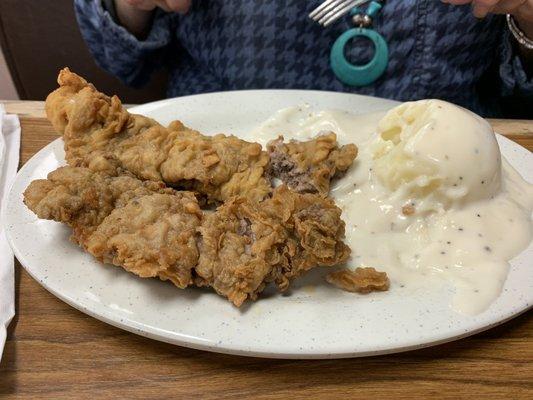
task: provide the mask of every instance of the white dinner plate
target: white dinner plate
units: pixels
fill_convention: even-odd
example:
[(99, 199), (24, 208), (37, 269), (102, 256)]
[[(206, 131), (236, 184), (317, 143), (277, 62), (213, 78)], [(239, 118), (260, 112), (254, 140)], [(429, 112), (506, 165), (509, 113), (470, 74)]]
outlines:
[[(269, 288), (259, 301), (237, 309), (226, 300), (209, 291), (195, 288), (180, 290), (169, 283), (153, 279), (141, 279), (117, 267), (100, 264), (69, 241), (70, 229), (58, 223), (39, 219), (22, 203), (22, 193), (32, 180), (46, 177), (47, 173), (64, 164), (63, 142), (59, 138), (37, 153), (20, 171), (12, 188), (3, 216), (10, 242), (17, 257), (28, 272), (50, 292), (81, 311), (120, 328), (158, 340), (198, 349), (243, 355), (280, 358), (336, 358), (372, 355), (402, 351), (433, 345), (473, 334), (501, 323), (527, 310), (533, 302), (533, 245), (514, 259), (502, 293), (486, 311), (476, 316), (466, 316), (456, 313), (449, 307), (450, 291), (446, 288), (408, 292), (393, 285), (388, 292), (365, 295), (347, 293), (323, 284), (320, 268), (315, 270), (294, 285), (289, 294), (279, 294)], [(148, 115), (166, 124), (175, 118), (205, 133), (231, 132), (238, 135), (249, 130), (281, 108), (306, 103), (317, 109), (342, 109), (358, 114), (388, 109), (398, 104), (392, 101), (355, 95), (312, 91), (266, 90), (216, 93), (171, 99), (132, 108), (132, 112)], [(503, 154), (527, 181), (533, 181), (533, 158), (528, 150), (498, 135), (498, 141)]]

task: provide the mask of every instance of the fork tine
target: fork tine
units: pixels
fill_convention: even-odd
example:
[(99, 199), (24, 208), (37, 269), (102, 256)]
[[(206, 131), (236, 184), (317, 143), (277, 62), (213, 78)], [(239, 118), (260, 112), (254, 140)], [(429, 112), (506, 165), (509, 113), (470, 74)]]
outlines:
[(321, 17), (318, 21), (319, 24), (322, 24), (327, 20), (333, 15), (335, 15), (339, 10), (343, 9), (347, 5), (345, 4), (354, 0), (342, 0), (340, 3), (336, 4), (332, 7), (329, 7), (328, 12)]
[(359, 0), (351, 0), (346, 2), (342, 5), (337, 7), (333, 10), (331, 10), (328, 14), (318, 21), (321, 24), (326, 27), (340, 18), (346, 14), (349, 10), (363, 2)]
[(314, 19), (316, 15), (320, 13), (327, 5), (335, 1), (336, 0), (327, 0), (323, 2), (310, 13), (309, 16), (312, 19)]
[(346, 0), (326, 0), (325, 2), (321, 4), (318, 8), (313, 11), (314, 15), (311, 18), (316, 21), (317, 21), (324, 16), (328, 14), (330, 10)]

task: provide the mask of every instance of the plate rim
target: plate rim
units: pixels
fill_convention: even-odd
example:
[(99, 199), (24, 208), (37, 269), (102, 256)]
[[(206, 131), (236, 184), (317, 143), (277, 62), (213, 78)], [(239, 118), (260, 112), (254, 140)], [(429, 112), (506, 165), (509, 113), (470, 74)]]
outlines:
[(204, 93), (200, 93), (183, 96), (177, 96), (165, 99), (156, 100), (151, 102), (140, 104), (126, 104), (128, 111), (137, 114), (136, 110), (146, 108), (149, 106), (156, 106), (174, 102), (177, 100), (188, 99), (200, 97), (216, 96), (232, 94), (233, 95), (237, 95), (241, 93), (253, 94), (258, 93), (282, 93), (282, 92), (307, 94), (314, 93), (318, 95), (328, 94), (333, 96), (354, 97), (384, 101), (392, 104), (393, 103), (400, 104), (403, 102), (386, 98), (361, 94), (344, 92), (338, 92), (326, 90), (291, 89), (278, 89), (275, 88), (271, 89), (243, 89), (239, 90), (217, 91)]
[[(6, 219), (7, 207), (11, 199), (21, 193), (13, 193), (15, 183), (23, 173), (32, 168), (30, 161), (34, 163), (45, 154), (49, 153), (51, 147), (57, 146), (62, 141), (61, 137), (48, 144), (31, 157), (21, 168), (12, 182), (1, 211), (2, 220), (8, 241), (17, 258), (28, 274), (49, 292), (74, 308), (101, 321), (124, 330), (146, 337), (168, 343), (196, 349), (236, 355), (269, 358), (294, 359), (324, 359), (362, 357), (403, 352), (437, 345), (470, 336), (504, 323), (532, 308), (533, 304), (505, 313), (504, 317), (493, 323), (451, 336), (446, 334), (432, 335), (436, 339), (423, 342), (411, 339), (412, 344), (407, 344), (403, 346), (383, 346), (388, 348), (366, 351), (348, 351), (326, 352), (317, 349), (306, 353), (299, 351), (291, 353), (266, 351), (262, 349), (249, 350), (232, 344), (226, 344), (222, 347), (208, 344), (203, 340), (186, 335), (188, 340), (183, 340), (184, 335), (177, 332), (172, 332), (166, 336), (157, 328), (151, 325), (145, 325), (127, 318), (113, 319), (112, 313), (104, 308), (99, 309), (86, 307), (77, 303), (75, 299), (51, 287), (48, 282), (44, 282), (32, 273), (32, 270), (20, 249), (16, 246)], [(177, 98), (160, 100), (135, 107), (166, 103), (170, 103)], [(499, 138), (509, 142), (514, 146), (522, 147), (506, 137), (498, 134)], [(216, 92), (212, 93), (194, 95), (192, 96), (215, 95), (228, 92)], [(292, 90), (279, 89), (266, 91), (287, 92), (295, 92)], [(265, 92), (265, 90), (249, 90), (232, 92)], [(328, 92), (331, 93), (352, 96), (348, 93)], [(299, 92), (311, 92), (304, 90), (295, 90)], [(135, 108), (129, 108), (130, 111), (135, 112)], [(355, 95), (361, 97), (371, 97), (369, 96)]]

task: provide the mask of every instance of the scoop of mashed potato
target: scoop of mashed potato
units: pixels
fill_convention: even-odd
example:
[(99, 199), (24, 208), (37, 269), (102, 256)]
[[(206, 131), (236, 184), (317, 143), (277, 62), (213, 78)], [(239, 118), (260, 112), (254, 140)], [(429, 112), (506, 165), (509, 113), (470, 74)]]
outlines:
[(407, 199), (424, 199), (428, 209), (448, 208), (453, 205), (487, 198), (495, 194), (500, 188), (501, 174), (501, 158), (499, 148), (493, 130), (487, 121), (465, 109), (440, 100), (423, 100), (414, 102), (407, 102), (389, 111), (378, 124), (378, 136), (372, 147), (372, 154), (374, 161), (373, 172), (384, 186), (392, 192)]

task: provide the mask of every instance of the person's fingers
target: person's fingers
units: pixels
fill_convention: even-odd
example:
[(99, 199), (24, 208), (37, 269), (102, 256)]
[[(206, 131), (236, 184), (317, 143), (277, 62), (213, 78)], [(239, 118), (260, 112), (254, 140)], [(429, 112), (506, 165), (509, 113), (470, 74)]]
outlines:
[(499, 2), (492, 12), (503, 14), (507, 14), (507, 13), (515, 15), (517, 17), (521, 17), (527, 20), (533, 21), (533, 0), (506, 0)]
[(183, 14), (187, 13), (191, 5), (191, 0), (166, 0), (167, 5), (172, 11), (177, 12)]
[(533, 16), (533, 0), (440, 0), (444, 3), (455, 5), (459, 5), (472, 4), (473, 13), (476, 17), (481, 18), (485, 17), (489, 13), (493, 13), (502, 14), (509, 13), (517, 15), (522, 15), (530, 17)]
[(495, 5), (491, 3), (497, 3), (499, 0), (480, 0), (482, 1), (474, 0), (440, 0), (444, 3), (459, 6), (461, 5), (472, 4), (472, 7), (474, 15), (479, 18), (485, 17), (486, 15)]
[(493, 12), (498, 13), (508, 13), (517, 9), (527, 1), (528, 0), (507, 0), (499, 2), (495, 7), (494, 6)]
[(156, 6), (155, 2), (152, 0), (126, 0), (124, 1), (133, 7), (142, 10), (150, 11), (153, 10)]
[(462, 5), (472, 3), (472, 0), (440, 0), (444, 3), (455, 5)]
[(478, 18), (482, 18), (486, 17), (488, 13), (492, 12), (493, 10), (496, 6), (502, 0), (473, 0), (473, 12), (474, 16)]
[(440, 0), (444, 3), (455, 5), (462, 5), (467, 4), (472, 2), (472, 0)]
[(167, 5), (167, 1), (165, 0), (156, 0), (154, 1), (156, 5), (156, 6), (160, 8), (166, 12), (172, 12), (172, 9)]

